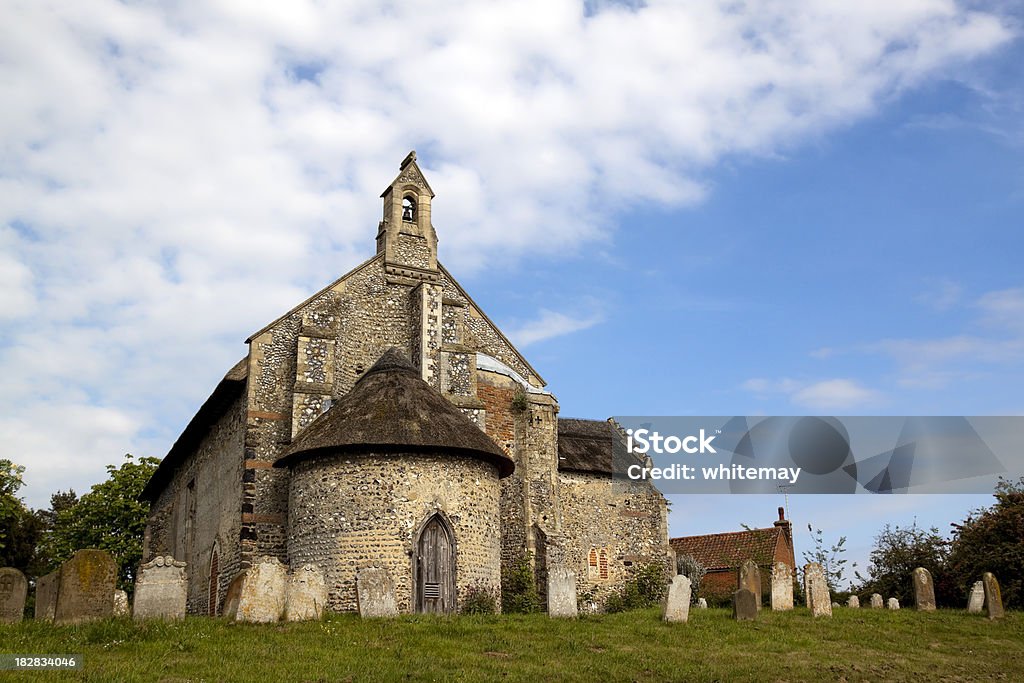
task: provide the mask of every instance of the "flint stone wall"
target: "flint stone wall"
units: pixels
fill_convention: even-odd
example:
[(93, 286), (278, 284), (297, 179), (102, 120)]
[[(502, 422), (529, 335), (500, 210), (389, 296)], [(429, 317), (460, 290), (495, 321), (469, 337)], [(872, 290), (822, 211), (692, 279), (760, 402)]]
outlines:
[(451, 525), (457, 550), (456, 589), (460, 604), (469, 587), (481, 585), (498, 592), (500, 587), (501, 530), (499, 520), (499, 488), (497, 466), (473, 458), (416, 454), (346, 456), (314, 459), (295, 464), (291, 480), (289, 554), (294, 565), (312, 564), (324, 570), (328, 593), (328, 608), (336, 612), (357, 610), (356, 581), (358, 570), (369, 567), (383, 567), (394, 580), (398, 610), (412, 612), (412, 558), (416, 531), (433, 513), (441, 511)]

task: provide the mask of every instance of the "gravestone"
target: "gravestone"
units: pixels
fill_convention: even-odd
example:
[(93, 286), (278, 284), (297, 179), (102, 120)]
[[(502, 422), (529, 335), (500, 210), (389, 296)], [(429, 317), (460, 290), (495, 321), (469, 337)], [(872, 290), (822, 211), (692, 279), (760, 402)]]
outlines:
[(357, 576), (357, 605), (360, 616), (369, 618), (378, 617), (393, 617), (398, 615), (398, 611), (393, 581), (387, 571), (382, 568), (366, 568), (359, 570)]
[(989, 619), (996, 619), (1004, 617), (1004, 611), (999, 584), (994, 575), (990, 572), (985, 572), (982, 576), (982, 580), (984, 591), (985, 603), (987, 607)]
[(675, 575), (670, 584), (665, 598), (662, 604), (662, 617), (664, 621), (685, 623), (688, 619), (691, 595), (691, 582), (689, 578), (683, 575)]
[(140, 566), (135, 588), (133, 618), (137, 620), (152, 618), (175, 619), (185, 618), (187, 596), (186, 563), (176, 560), (170, 556), (160, 556)]
[(873, 593), (870, 598), (870, 607), (873, 609), (879, 609), (883, 608), (883, 599), (881, 595), (877, 593)]
[(246, 575), (246, 571), (242, 571), (234, 577), (229, 584), (225, 594), (223, 609), (223, 616), (232, 621), (236, 619), (238, 610), (242, 587)]
[(771, 606), (773, 611), (785, 611), (793, 609), (793, 582), (792, 571), (786, 563), (781, 562), (777, 562), (772, 565), (771, 584)]
[(284, 612), (287, 577), (287, 567), (275, 557), (263, 556), (256, 559), (253, 565), (245, 571), (241, 583), (234, 620), (255, 623), (272, 623), (280, 620)]
[(700, 609), (707, 609), (708, 605), (706, 599), (702, 597), (698, 599), (697, 603), (697, 607)]
[(756, 620), (757, 616), (757, 609), (756, 598), (753, 592), (746, 588), (742, 588), (733, 593), (733, 618), (736, 620)]
[(130, 612), (127, 593), (123, 590), (118, 589), (114, 591), (113, 616), (120, 617), (129, 616)]
[(912, 577), (914, 592), (915, 606), (918, 611), (935, 611), (936, 607), (934, 589), (934, 583), (931, 575), (929, 571), (921, 566), (913, 570)]
[(74, 623), (111, 617), (113, 613), (114, 595), (117, 567), (109, 553), (94, 549), (78, 550), (70, 559), (64, 562), (60, 570), (60, 579), (55, 614), (55, 623)]
[(36, 620), (45, 621), (54, 621), (60, 580), (60, 569), (36, 579), (36, 596), (34, 616)]
[(814, 617), (826, 616), (832, 617), (832, 605), (830, 593), (822, 566), (818, 563), (812, 562), (804, 566), (805, 587), (808, 607)]
[(286, 621), (317, 620), (321, 618), (327, 597), (327, 589), (323, 573), (316, 565), (308, 564), (294, 570), (288, 578), (284, 617)]
[(551, 618), (574, 618), (578, 615), (576, 588), (576, 578), (574, 572), (566, 568), (559, 568), (549, 569), (548, 582), (548, 613)]
[(738, 574), (737, 589), (745, 588), (754, 594), (757, 610), (761, 609), (762, 596), (760, 571), (756, 563), (751, 560), (747, 560), (738, 568)]
[(890, 597), (887, 602), (887, 608), (891, 610), (900, 610), (900, 605), (898, 599), (894, 597)]
[(853, 595), (848, 598), (847, 607), (856, 609), (860, 608), (859, 597), (855, 595)]
[(28, 582), (23, 573), (15, 568), (6, 567), (0, 569), (0, 623), (16, 623), (21, 621), (23, 617), (28, 588)]
[(981, 613), (984, 607), (985, 597), (984, 589), (982, 581), (976, 581), (973, 585), (969, 596), (967, 609), (969, 613)]

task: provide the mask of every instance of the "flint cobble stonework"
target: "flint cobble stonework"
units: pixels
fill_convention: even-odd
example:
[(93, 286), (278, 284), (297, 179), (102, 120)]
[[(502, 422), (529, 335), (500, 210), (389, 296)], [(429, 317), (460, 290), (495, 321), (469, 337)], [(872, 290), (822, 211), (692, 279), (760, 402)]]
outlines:
[(328, 608), (339, 612), (356, 610), (356, 575), (360, 569), (374, 567), (386, 569), (394, 580), (398, 608), (404, 612), (411, 611), (412, 585), (412, 557), (417, 529), (435, 512), (441, 512), (452, 526), (457, 548), (456, 586), (460, 604), (469, 586), (482, 586), (497, 592), (500, 585), (500, 540), (498, 471), (494, 465), (472, 459), (414, 454), (321, 457), (294, 466), (290, 487), (291, 524), (289, 534), (289, 557), (294, 565), (313, 564), (327, 569)]

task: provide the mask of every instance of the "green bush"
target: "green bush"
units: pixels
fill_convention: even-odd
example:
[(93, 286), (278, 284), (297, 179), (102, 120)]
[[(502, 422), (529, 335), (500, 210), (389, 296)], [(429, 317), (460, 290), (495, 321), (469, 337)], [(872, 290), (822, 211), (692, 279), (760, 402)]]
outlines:
[(604, 607), (606, 612), (611, 613), (647, 608), (658, 604), (666, 592), (665, 570), (660, 564), (652, 563), (639, 568), (632, 578), (624, 584), (618, 593), (614, 593), (606, 599)]
[(540, 601), (536, 586), (530, 553), (526, 553), (517, 560), (503, 567), (502, 574), (502, 612), (507, 613), (532, 613), (540, 610)]
[(497, 611), (497, 598), (493, 589), (483, 584), (479, 584), (467, 588), (461, 611), (464, 614), (495, 614)]

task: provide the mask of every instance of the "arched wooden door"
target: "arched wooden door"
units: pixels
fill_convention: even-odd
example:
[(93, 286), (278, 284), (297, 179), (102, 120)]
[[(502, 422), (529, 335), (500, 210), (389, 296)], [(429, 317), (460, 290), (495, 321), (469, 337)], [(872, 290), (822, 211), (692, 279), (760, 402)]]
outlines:
[(454, 537), (449, 526), (441, 516), (434, 514), (423, 527), (416, 544), (416, 559), (414, 572), (416, 592), (416, 611), (430, 613), (452, 613), (455, 608), (455, 544)]

